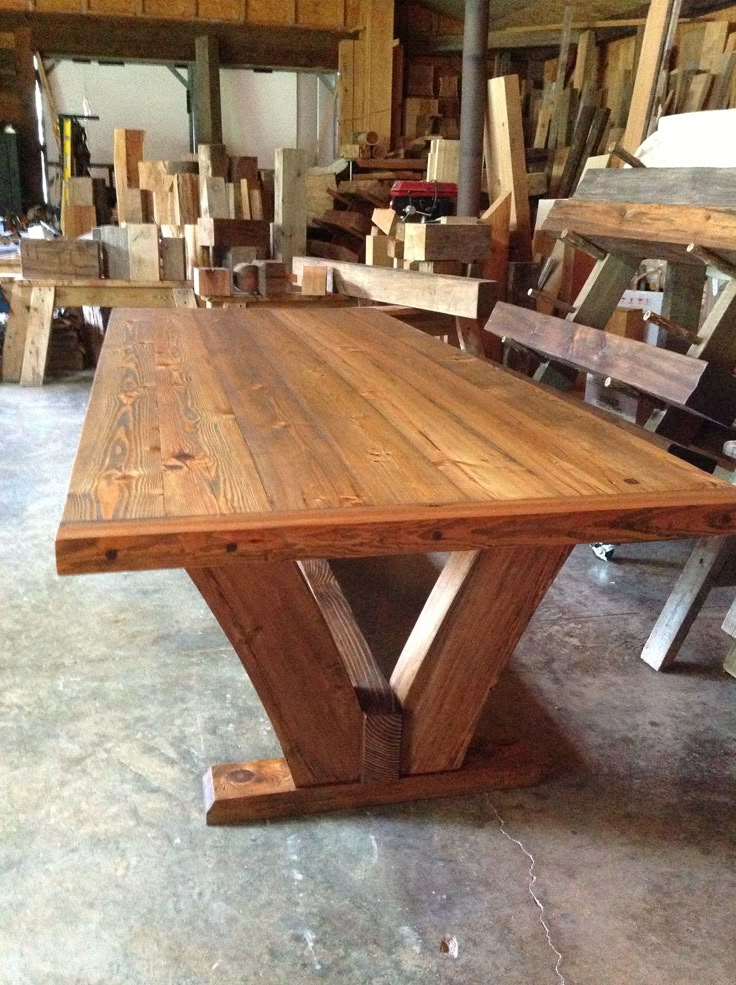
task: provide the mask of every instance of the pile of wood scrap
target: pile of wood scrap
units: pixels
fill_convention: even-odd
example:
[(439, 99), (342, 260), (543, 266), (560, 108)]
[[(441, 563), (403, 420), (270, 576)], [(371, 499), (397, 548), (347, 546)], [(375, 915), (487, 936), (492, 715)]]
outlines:
[(386, 158), (389, 149), (387, 143), (382, 142), (378, 132), (371, 130), (353, 134), (352, 142), (341, 145), (339, 154), (346, 159), (367, 159), (372, 158), (381, 159)]
[(88, 317), (91, 309), (65, 308), (54, 312), (51, 329), (46, 367), (46, 375), (53, 376), (82, 371), (96, 366), (102, 342), (101, 323), (99, 309), (94, 309), (96, 317)]
[(94, 365), (92, 354), (88, 352), (85, 346), (85, 334), (84, 321), (80, 311), (71, 309), (64, 312), (57, 312), (53, 320), (46, 371), (50, 375), (58, 375), (64, 373), (80, 371)]

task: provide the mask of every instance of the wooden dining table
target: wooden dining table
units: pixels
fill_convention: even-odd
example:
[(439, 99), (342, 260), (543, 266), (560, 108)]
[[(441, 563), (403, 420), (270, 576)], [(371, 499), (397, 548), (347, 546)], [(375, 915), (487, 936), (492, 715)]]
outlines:
[[(282, 745), (283, 758), (216, 765), (204, 777), (207, 821), (216, 824), (465, 793), (538, 781), (540, 768), (516, 743), (476, 750), (472, 743), (483, 707), (530, 619), (575, 544), (599, 541), (628, 542), (735, 533), (736, 488), (682, 462), (643, 437), (499, 367), (452, 348), (377, 310), (314, 308), (306, 310), (116, 310), (110, 322), (93, 386), (55, 550), (60, 575), (181, 568), (187, 571), (239, 656)], [(390, 675), (381, 670), (330, 567), (330, 559), (445, 552), (449, 556)]]

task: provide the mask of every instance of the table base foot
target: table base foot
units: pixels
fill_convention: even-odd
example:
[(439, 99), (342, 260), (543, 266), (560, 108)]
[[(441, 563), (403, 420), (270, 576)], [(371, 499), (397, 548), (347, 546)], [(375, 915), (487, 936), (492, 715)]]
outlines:
[(475, 793), (488, 790), (530, 786), (540, 782), (544, 773), (541, 764), (535, 761), (524, 743), (518, 742), (490, 751), (470, 751), (463, 766), (456, 770), (405, 776), (398, 779), (375, 782), (356, 782), (296, 787), (284, 758), (212, 766), (203, 779), (207, 825), (222, 825), (289, 816)]

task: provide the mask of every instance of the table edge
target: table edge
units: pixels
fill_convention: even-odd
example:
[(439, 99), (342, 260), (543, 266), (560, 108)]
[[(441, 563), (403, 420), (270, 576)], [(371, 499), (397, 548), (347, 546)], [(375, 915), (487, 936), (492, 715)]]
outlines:
[(62, 521), (56, 537), (57, 572), (61, 575), (208, 566), (232, 563), (330, 557), (358, 557), (438, 551), (456, 551), (520, 545), (561, 545), (603, 541), (618, 543), (736, 534), (736, 488), (724, 483), (722, 489), (609, 496), (484, 502), (418, 507), (359, 507), (307, 512), (262, 513), (121, 520)]

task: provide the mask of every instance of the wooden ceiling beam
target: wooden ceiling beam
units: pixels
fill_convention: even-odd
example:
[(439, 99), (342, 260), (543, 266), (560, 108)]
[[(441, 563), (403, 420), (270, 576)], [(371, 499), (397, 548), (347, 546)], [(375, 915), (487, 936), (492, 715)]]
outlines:
[(195, 37), (213, 34), (219, 38), (221, 64), (228, 67), (321, 70), (329, 72), (338, 69), (338, 41), (355, 37), (355, 32), (346, 28), (326, 30), (298, 26), (258, 25), (200, 21), (159, 20), (145, 17), (97, 17), (93, 15), (24, 13), (2, 12), (0, 16), (0, 31), (30, 28), (33, 48), (48, 57), (74, 57), (105, 60), (176, 63), (195, 61)]
[[(563, 25), (558, 23), (535, 26), (522, 26), (491, 30), (488, 37), (488, 50), (501, 50), (531, 48), (559, 48)], [(646, 18), (642, 17), (573, 22), (570, 41), (576, 45), (582, 31), (595, 31), (598, 41), (610, 41), (634, 32), (646, 24)], [(463, 38), (461, 34), (429, 36), (424, 36), (413, 39), (407, 39), (408, 50), (417, 54), (432, 54), (453, 53), (462, 51)], [(689, 23), (695, 20), (704, 20), (718, 16), (716, 11), (712, 14), (697, 18), (680, 18), (679, 23)]]

